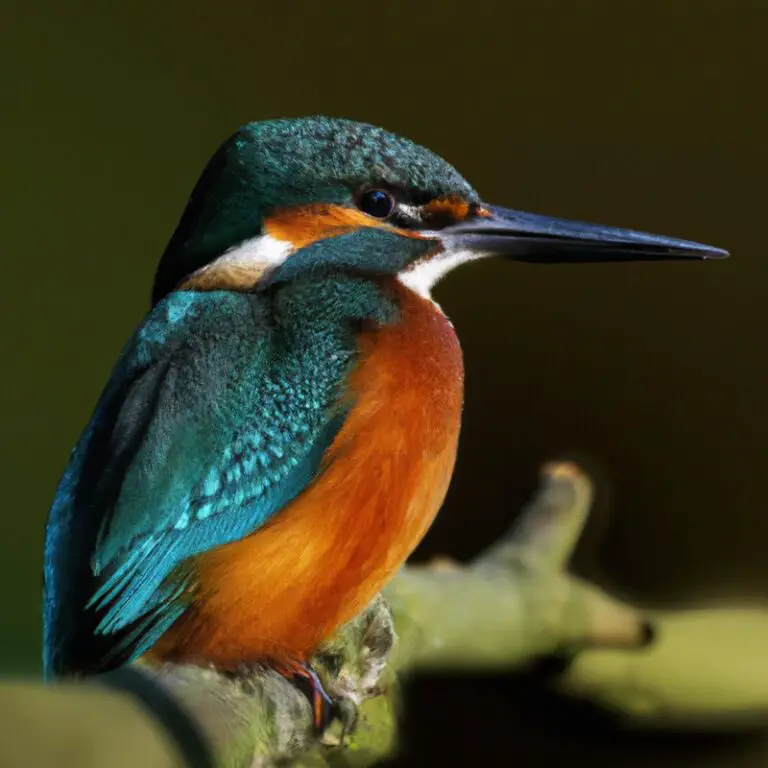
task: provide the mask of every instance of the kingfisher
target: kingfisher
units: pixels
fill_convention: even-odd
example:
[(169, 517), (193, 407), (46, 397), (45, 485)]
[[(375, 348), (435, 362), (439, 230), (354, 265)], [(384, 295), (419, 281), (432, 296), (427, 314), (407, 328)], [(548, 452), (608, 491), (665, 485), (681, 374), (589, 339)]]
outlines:
[(452, 324), (430, 294), (438, 280), (457, 266), (489, 255), (525, 262), (587, 262), (723, 258), (728, 253), (708, 245), (635, 231), (537, 215), (486, 204), (456, 169), (430, 150), (375, 126), (338, 118), (310, 117), (245, 124), (218, 149), (204, 169), (157, 268), (149, 311), (121, 353), (56, 490), (46, 529), (44, 576), (44, 666), (47, 677), (95, 675), (139, 660), (197, 664), (232, 672), (252, 663), (266, 664), (286, 674), (312, 677), (311, 656), (339, 627), (362, 611), (399, 569), (428, 530), (445, 497), (456, 459), (463, 400), (462, 352)]

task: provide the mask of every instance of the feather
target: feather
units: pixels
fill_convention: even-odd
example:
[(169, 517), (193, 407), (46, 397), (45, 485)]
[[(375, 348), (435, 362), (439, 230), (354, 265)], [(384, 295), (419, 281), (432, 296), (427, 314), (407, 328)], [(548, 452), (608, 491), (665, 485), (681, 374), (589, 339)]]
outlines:
[(253, 533), (312, 482), (347, 413), (344, 385), (357, 353), (352, 330), (335, 316), (345, 309), (336, 300), (334, 312), (320, 311), (312, 324), (291, 314), (295, 308), (306, 304), (279, 300), (279, 293), (176, 292), (155, 307), (127, 345), (62, 479), (50, 514), (46, 543), (45, 588), (45, 664), (48, 675), (98, 671), (141, 655), (182, 614), (194, 588), (194, 573), (188, 566), (191, 557)]

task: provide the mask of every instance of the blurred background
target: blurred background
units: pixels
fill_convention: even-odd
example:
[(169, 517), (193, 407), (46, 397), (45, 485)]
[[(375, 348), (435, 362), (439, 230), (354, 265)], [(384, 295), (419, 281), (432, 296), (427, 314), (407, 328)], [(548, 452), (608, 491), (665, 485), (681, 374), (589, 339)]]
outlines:
[[(58, 478), (123, 344), (147, 309), (154, 268), (201, 169), (213, 150), (242, 122), (320, 112), (377, 123), (433, 148), (460, 168), (487, 200), (506, 206), (659, 232), (727, 247), (734, 256), (726, 263), (542, 266), (483, 263), (453, 273), (435, 292), (462, 337), (467, 367), (466, 417), (459, 461), (449, 499), (417, 557), (446, 553), (469, 559), (504, 530), (535, 485), (538, 463), (567, 451), (591, 456), (608, 487), (574, 560), (575, 571), (639, 603), (663, 607), (768, 595), (768, 518), (765, 507), (768, 360), (763, 349), (768, 313), (768, 263), (764, 256), (768, 120), (766, 97), (768, 5), (756, 0), (530, 0), (464, 3), (160, 2), (103, 3), (5, 0), (0, 27), (2, 90), (0, 219), (2, 375), (0, 379), (3, 507), (0, 519), (0, 666), (3, 671), (39, 673), (42, 529)], [(419, 681), (408, 698), (409, 764), (440, 764), (446, 753), (479, 765), (501, 754), (519, 766), (572, 765), (574, 755), (596, 766), (758, 766), (768, 762), (764, 739), (629, 738), (506, 680)], [(485, 736), (496, 728), (506, 736), (502, 745)]]

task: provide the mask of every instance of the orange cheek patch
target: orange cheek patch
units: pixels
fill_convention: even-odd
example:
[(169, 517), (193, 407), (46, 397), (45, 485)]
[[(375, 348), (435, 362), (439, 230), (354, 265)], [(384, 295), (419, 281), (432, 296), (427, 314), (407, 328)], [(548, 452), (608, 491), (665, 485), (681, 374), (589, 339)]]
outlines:
[(298, 206), (291, 208), (282, 208), (275, 211), (264, 221), (264, 233), (276, 239), (291, 243), (297, 250), (330, 237), (337, 237), (362, 228), (381, 229), (403, 237), (411, 237), (421, 241), (424, 237), (417, 232), (399, 228), (373, 218), (354, 208), (346, 208), (342, 205), (319, 204)]
[(451, 197), (432, 200), (423, 207), (427, 217), (434, 217), (447, 218), (457, 222), (462, 221), (469, 217), (470, 213), (470, 204), (459, 198), (449, 198)]
[(354, 209), (331, 205), (309, 205), (276, 210), (264, 223), (264, 232), (276, 239), (292, 243), (297, 248), (301, 248), (323, 239), (340, 235), (364, 227), (377, 226), (377, 222), (361, 212)]
[(421, 238), (419, 234), (394, 227), (383, 221), (379, 221), (358, 210), (337, 205), (317, 204), (275, 210), (264, 222), (264, 232), (277, 240), (289, 242), (299, 249), (321, 240), (345, 234), (365, 227), (383, 229), (403, 236)]

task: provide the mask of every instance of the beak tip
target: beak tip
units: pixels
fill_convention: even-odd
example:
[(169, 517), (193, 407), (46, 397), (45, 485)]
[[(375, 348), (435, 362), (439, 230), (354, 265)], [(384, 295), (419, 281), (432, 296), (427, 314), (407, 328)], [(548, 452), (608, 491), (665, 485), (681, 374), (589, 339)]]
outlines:
[(730, 258), (730, 252), (724, 249), (715, 246), (699, 244), (697, 243), (689, 250), (688, 254), (689, 256), (703, 260), (722, 260)]

